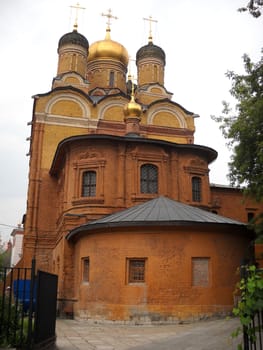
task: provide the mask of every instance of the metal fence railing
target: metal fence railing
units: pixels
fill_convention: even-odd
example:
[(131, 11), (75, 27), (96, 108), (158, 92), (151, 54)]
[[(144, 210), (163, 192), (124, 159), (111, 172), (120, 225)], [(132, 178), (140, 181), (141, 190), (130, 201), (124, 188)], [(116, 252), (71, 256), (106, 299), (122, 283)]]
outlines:
[(26, 268), (6, 267), (0, 268), (0, 348), (10, 348), (10, 347), (28, 350), (39, 348), (43, 346), (54, 344), (56, 337), (55, 333), (56, 317), (57, 291), (57, 276), (43, 271), (38, 271), (36, 276), (35, 269), (35, 262), (33, 259), (31, 268)]
[(35, 315), (34, 310), (34, 303), (35, 299), (34, 295), (35, 287), (35, 277), (34, 264), (29, 268), (18, 268), (4, 267), (0, 268), (0, 343), (0, 347), (17, 347), (30, 349), (32, 344), (33, 336), (34, 319)]
[[(260, 309), (254, 311), (252, 317), (251, 322), (247, 325), (243, 325), (243, 346), (244, 350), (263, 350), (263, 311), (262, 306), (258, 308)], [(248, 284), (249, 274), (249, 270), (246, 265), (241, 268), (241, 278), (243, 278), (244, 279), (246, 288), (249, 288)], [(263, 269), (258, 269), (257, 268), (256, 273), (263, 276)]]

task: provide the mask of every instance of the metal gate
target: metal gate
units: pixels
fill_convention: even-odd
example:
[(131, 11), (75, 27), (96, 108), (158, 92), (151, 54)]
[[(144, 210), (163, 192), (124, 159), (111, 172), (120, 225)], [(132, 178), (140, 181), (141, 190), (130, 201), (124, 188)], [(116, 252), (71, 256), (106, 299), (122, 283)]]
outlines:
[[(248, 325), (244, 325), (243, 328), (243, 340), (244, 350), (263, 350), (263, 315), (262, 304), (259, 309), (254, 312), (253, 317), (251, 321)], [(249, 272), (248, 271), (247, 266), (242, 266), (241, 269), (241, 277), (245, 279), (246, 285), (249, 276)], [(263, 269), (258, 269), (255, 271), (263, 275)]]
[(43, 271), (38, 271), (37, 278), (37, 290), (36, 313), (35, 319), (34, 338), (35, 348), (42, 347), (47, 344), (56, 342), (55, 341), (56, 311), (57, 291), (57, 284), (58, 280), (57, 276)]
[(0, 268), (0, 348), (5, 347), (14, 347), (22, 349), (36, 349), (45, 344), (54, 343), (55, 339), (56, 306), (57, 288), (57, 276), (39, 270), (36, 277), (35, 272), (35, 262), (33, 259), (31, 268), (16, 268), (6, 267)]

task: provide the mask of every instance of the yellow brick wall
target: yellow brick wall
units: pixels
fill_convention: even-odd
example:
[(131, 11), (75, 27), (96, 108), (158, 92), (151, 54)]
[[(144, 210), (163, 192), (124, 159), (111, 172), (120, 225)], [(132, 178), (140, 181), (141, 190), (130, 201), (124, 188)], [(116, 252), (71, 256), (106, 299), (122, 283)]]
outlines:
[(59, 115), (63, 115), (73, 117), (81, 117), (83, 116), (83, 112), (81, 108), (77, 102), (73, 101), (62, 100), (57, 102), (52, 106), (52, 108), (50, 112), (52, 114)]
[(84, 134), (88, 132), (88, 130), (83, 128), (74, 127), (70, 127), (66, 128), (65, 126), (51, 125), (45, 125), (44, 131), (43, 142), (43, 150), (44, 148), (45, 152), (43, 152), (42, 157), (41, 168), (49, 169), (51, 165), (57, 146), (59, 142), (68, 137), (76, 135)]

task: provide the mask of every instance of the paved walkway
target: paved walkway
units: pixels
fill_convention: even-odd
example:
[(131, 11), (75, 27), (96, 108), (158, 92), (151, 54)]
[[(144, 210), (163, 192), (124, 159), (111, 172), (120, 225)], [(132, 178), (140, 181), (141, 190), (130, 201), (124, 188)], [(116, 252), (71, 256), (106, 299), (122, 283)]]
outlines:
[(57, 340), (55, 349), (60, 350), (128, 350), (194, 350), (237, 350), (238, 339), (232, 340), (231, 335), (232, 331), (238, 327), (239, 323), (238, 319), (225, 319), (201, 321), (189, 324), (175, 325), (130, 325), (108, 324), (98, 324), (85, 321), (69, 320), (63, 320), (59, 319), (56, 326)]

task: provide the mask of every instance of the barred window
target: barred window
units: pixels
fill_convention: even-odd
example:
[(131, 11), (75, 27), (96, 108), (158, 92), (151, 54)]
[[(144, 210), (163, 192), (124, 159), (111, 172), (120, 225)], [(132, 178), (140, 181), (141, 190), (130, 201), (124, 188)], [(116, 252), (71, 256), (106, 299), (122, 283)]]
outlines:
[(85, 282), (89, 282), (89, 277), (90, 265), (90, 261), (88, 257), (82, 259), (82, 281)]
[(128, 259), (128, 283), (144, 283), (145, 281), (145, 260), (147, 259)]
[(199, 177), (192, 177), (192, 201), (195, 202), (201, 202), (202, 199), (201, 194), (201, 178)]
[(83, 173), (82, 180), (82, 197), (92, 197), (96, 196), (96, 172), (94, 171), (86, 171)]
[(140, 187), (141, 193), (158, 193), (158, 167), (154, 165), (150, 164), (145, 164), (141, 166), (140, 183)]

